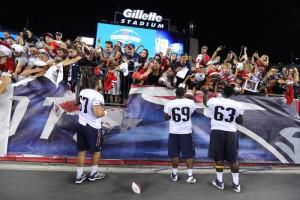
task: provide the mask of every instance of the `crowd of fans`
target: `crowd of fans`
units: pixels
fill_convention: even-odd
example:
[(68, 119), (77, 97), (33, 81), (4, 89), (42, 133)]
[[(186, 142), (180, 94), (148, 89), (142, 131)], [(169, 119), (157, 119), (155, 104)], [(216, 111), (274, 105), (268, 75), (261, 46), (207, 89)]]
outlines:
[[(94, 48), (87, 45), (78, 37), (73, 41), (69, 39), (63, 40), (62, 33), (56, 31), (55, 35), (48, 33), (43, 34), (40, 38), (36, 39), (30, 30), (25, 29), (15, 39), (6, 31), (4, 37), (0, 39), (0, 72), (2, 73), (0, 83), (0, 89), (6, 86), (10, 81), (15, 82), (30, 76), (37, 77), (43, 76), (51, 66), (61, 64), (63, 67), (63, 81), (67, 82), (70, 89), (74, 92), (78, 91), (83, 84), (80, 77), (86, 74), (92, 74), (99, 77), (99, 87), (110, 103), (119, 103), (123, 100), (119, 97), (128, 94), (130, 84), (143, 85), (151, 85), (164, 86), (169, 89), (173, 89), (180, 86), (185, 87), (187, 96), (192, 97), (202, 91), (210, 91), (216, 93), (222, 90), (226, 85), (232, 85), (237, 93), (241, 94), (248, 93), (261, 93), (267, 96), (270, 94), (285, 94), (286, 92), (293, 93), (293, 97), (297, 98), (299, 91), (299, 74), (297, 68), (293, 67), (282, 67), (270, 65), (269, 56), (265, 54), (261, 55), (255, 51), (250, 57), (247, 51), (247, 47), (242, 47), (238, 56), (233, 50), (228, 50), (223, 46), (219, 46), (210, 57), (207, 46), (202, 46), (200, 54), (196, 58), (192, 58), (186, 55), (178, 55), (174, 53), (169, 49), (165, 52), (158, 53), (150, 58), (148, 50), (141, 45), (136, 47), (133, 43), (123, 44), (121, 40), (114, 44), (110, 41), (106, 41), (104, 46), (97, 46)], [(227, 51), (227, 57), (221, 58), (220, 51)], [(97, 43), (100, 44), (100, 38)]]

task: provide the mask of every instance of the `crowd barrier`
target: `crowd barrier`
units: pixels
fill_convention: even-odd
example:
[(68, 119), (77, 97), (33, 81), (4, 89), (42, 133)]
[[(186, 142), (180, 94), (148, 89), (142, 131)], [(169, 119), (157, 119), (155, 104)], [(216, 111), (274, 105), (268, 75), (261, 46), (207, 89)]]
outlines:
[[(0, 117), (1, 128), (0, 139), (0, 145), (1, 160), (11, 160), (23, 158), (23, 162), (27, 158), (53, 162), (58, 160), (62, 162), (73, 161), (77, 153), (76, 146), (76, 131), (78, 115), (78, 107), (74, 105), (75, 95), (62, 83), (57, 86), (45, 77), (31, 79), (16, 86), (4, 96), (0, 96), (0, 104), (1, 108)], [(175, 97), (174, 91), (161, 87), (144, 86), (142, 87), (132, 86), (129, 93), (126, 107), (107, 107), (108, 115), (103, 118), (103, 128), (105, 132), (102, 156), (103, 160), (111, 160), (116, 163), (123, 164), (133, 161), (144, 162), (165, 162), (169, 160), (167, 155), (168, 123), (163, 117), (163, 105)], [(244, 125), (238, 127), (240, 135), (240, 146), (239, 157), (242, 163), (266, 163), (289, 164), (300, 164), (300, 121), (296, 118), (300, 103), (296, 100), (292, 105), (287, 105), (283, 97), (269, 97), (249, 95), (238, 95), (233, 98), (242, 102), (245, 109), (244, 118)], [(206, 114), (206, 109), (202, 102), (202, 95), (198, 94), (195, 98), (197, 109), (192, 118), (193, 126), (193, 135), (196, 152), (196, 161), (203, 163), (212, 161), (207, 157), (210, 129), (210, 121)]]

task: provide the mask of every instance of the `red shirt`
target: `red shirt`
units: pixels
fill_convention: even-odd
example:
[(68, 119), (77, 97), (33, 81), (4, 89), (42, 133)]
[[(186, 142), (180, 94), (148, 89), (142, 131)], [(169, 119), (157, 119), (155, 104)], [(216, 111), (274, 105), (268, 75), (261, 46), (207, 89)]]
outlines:
[(161, 63), (161, 71), (163, 72), (167, 71), (168, 67), (167, 60), (166, 58), (162, 58)]
[[(203, 56), (202, 54), (202, 58), (201, 62), (198, 63), (201, 65), (206, 66), (209, 60), (210, 60), (210, 56), (208, 54), (204, 54)], [(199, 54), (196, 59), (196, 63), (198, 59), (201, 54)]]
[(237, 76), (239, 76), (243, 78), (244, 79), (248, 79), (249, 78), (249, 74), (245, 71), (243, 70), (239, 71), (238, 70)]
[(53, 49), (51, 52), (50, 49), (46, 48), (45, 48), (48, 53), (52, 56), (54, 57), (57, 56), (57, 49), (60, 48), (59, 44), (57, 44), (57, 43), (53, 41), (54, 42), (51, 42), (47, 45), (53, 47)]
[(11, 47), (8, 43), (1, 41), (0, 40), (0, 45), (6, 46), (7, 48), (11, 49)]
[(2, 70), (6, 72), (8, 71), (13, 72), (14, 72), (15, 68), (15, 66), (13, 58), (7, 58), (7, 62), (2, 65), (0, 65), (0, 70)]
[(267, 65), (262, 62), (259, 61), (261, 60), (256, 60), (255, 62), (257, 66), (257, 68), (260, 73), (264, 73), (266, 69), (268, 66), (269, 65)]

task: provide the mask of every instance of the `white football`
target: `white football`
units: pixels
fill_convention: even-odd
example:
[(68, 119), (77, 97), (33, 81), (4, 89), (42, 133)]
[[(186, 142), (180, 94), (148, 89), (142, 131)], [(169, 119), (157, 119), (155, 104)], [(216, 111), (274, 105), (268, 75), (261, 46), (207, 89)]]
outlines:
[(162, 84), (166, 82), (165, 78), (161, 77), (160, 77), (158, 81), (159, 81), (160, 84)]
[(195, 76), (196, 81), (200, 82), (204, 81), (205, 77), (205, 74), (203, 73), (196, 73)]
[(243, 63), (237, 63), (236, 68), (239, 70), (243, 70), (243, 66), (244, 68)]
[(132, 189), (135, 194), (141, 194), (141, 189), (139, 185), (137, 183), (133, 182), (132, 183)]

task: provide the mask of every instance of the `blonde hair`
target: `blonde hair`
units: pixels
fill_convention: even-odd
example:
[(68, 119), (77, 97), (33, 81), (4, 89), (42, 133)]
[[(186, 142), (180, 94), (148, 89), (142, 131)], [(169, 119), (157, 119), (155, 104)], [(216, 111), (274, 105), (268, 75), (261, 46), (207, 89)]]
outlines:
[(244, 69), (249, 72), (252, 73), (253, 71), (253, 65), (248, 63), (245, 63), (244, 65)]
[(269, 58), (268, 55), (264, 54), (261, 56), (261, 60), (268, 62), (269, 62)]
[(232, 66), (230, 63), (225, 63), (221, 65), (221, 69), (224, 69), (231, 70)]

